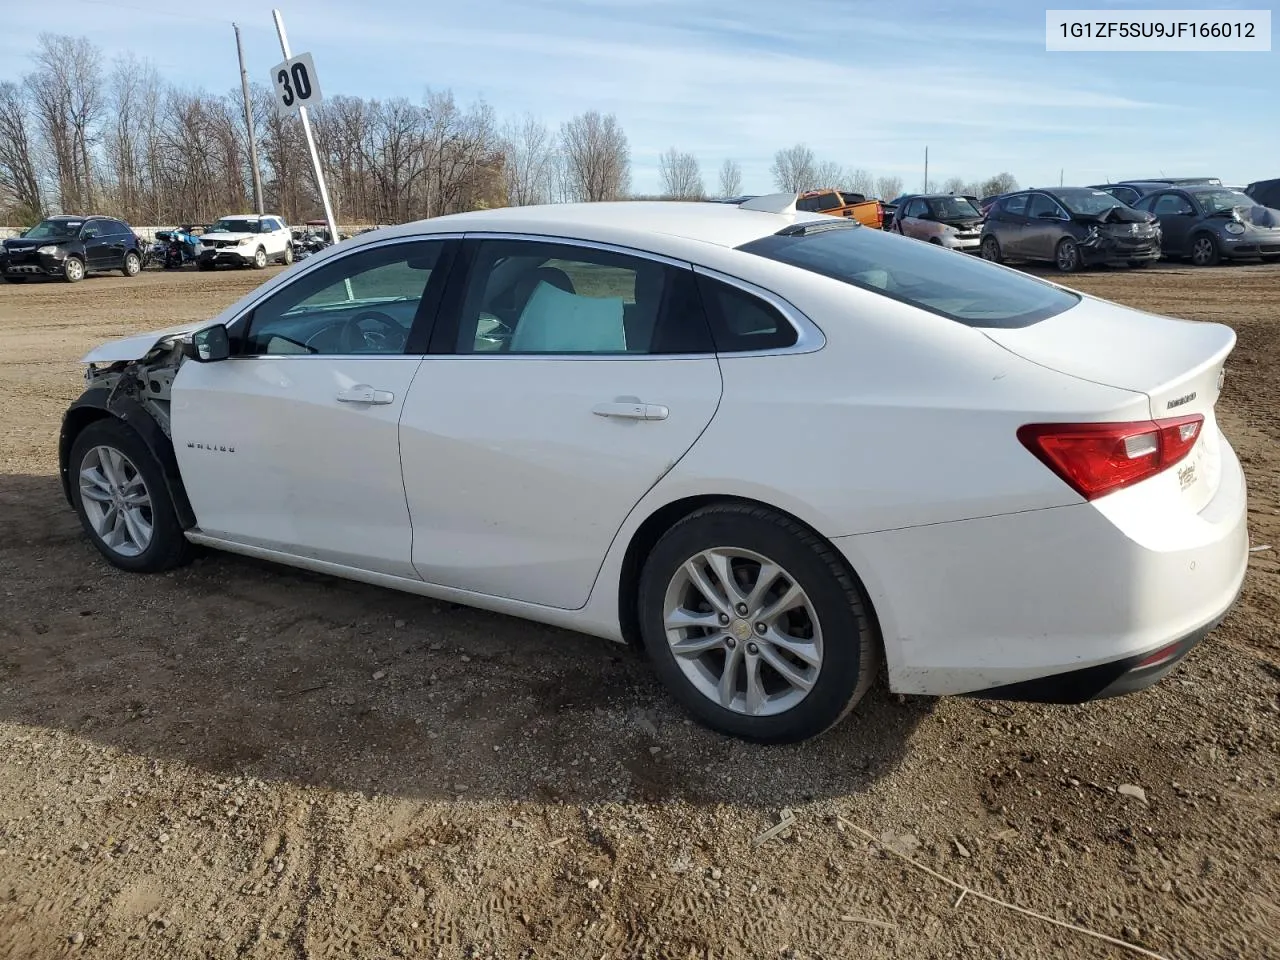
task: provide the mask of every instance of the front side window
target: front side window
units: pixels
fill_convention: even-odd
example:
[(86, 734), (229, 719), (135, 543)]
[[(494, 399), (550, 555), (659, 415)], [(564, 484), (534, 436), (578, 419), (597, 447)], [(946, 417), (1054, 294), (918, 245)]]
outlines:
[(705, 319), (699, 313), (696, 300), (683, 287), (692, 282), (685, 271), (648, 259), (589, 247), (534, 240), (491, 240), (478, 244), (462, 306), (454, 351), (463, 354), (577, 354), (600, 355), (699, 352), (698, 347), (709, 348)]
[(237, 354), (244, 355), (320, 354), (325, 355), (404, 354), (408, 338), (443, 248), (443, 241), (415, 241), (379, 246), (342, 257), (289, 283), (255, 307), (248, 319), (248, 327)]
[(935, 245), (907, 241), (882, 231), (852, 225), (804, 234), (775, 234), (746, 244), (737, 249), (820, 274), (973, 327), (1009, 328), (1026, 326), (1068, 310), (1080, 302), (1080, 296), (1030, 276), (997, 267), (976, 258), (961, 256)]
[(1031, 200), (1028, 215), (1034, 219), (1048, 216), (1060, 218), (1064, 216), (1062, 210), (1053, 199), (1043, 194), (1035, 194)]
[(1157, 216), (1189, 215), (1194, 213), (1192, 206), (1185, 198), (1178, 195), (1169, 193), (1170, 194), (1162, 194), (1156, 199), (1151, 211)]

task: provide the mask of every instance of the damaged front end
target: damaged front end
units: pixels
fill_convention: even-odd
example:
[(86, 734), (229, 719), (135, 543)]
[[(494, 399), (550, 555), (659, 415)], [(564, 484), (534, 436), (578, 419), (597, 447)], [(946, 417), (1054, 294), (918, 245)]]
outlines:
[(1084, 257), (1088, 263), (1123, 263), (1158, 260), (1161, 255), (1162, 232), (1159, 223), (1152, 214), (1117, 205), (1097, 215), (1077, 215), (1072, 219), (1085, 230), (1085, 236), (1078, 242)]
[(177, 516), (185, 529), (195, 526), (195, 519), (180, 476), (171, 436), (171, 409), (172, 387), (180, 365), (190, 357), (190, 339), (184, 330), (158, 336), (142, 356), (136, 359), (113, 359), (123, 351), (110, 349), (95, 351), (86, 357), (85, 390), (64, 414), (59, 441), (60, 476), (65, 497), (71, 503), (70, 449), (77, 435), (90, 423), (106, 417), (113, 417), (127, 424), (138, 434), (161, 465)]

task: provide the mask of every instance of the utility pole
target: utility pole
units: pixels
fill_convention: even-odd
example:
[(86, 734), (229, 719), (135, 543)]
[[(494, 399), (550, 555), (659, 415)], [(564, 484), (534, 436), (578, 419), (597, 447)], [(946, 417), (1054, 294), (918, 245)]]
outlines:
[(243, 103), (248, 140), (253, 186), (255, 210), (259, 216), (264, 216), (265, 210), (250, 93), (250, 87), (244, 60), (240, 31), (238, 25), (233, 23), (236, 41), (241, 79)]
[[(319, 157), (312, 130), (307, 106), (300, 106), (299, 112), (307, 144), (313, 163), (316, 179), (332, 241), (336, 244), (339, 238), (335, 216), (330, 201)], [(292, 58), (280, 10), (276, 9), (273, 14), (281, 45), (282, 52), (287, 62)]]
[(928, 162), (928, 147), (927, 144), (925, 148), (924, 165), (924, 177), (923, 192), (928, 193), (929, 191)]
[(1064, 168), (1060, 168), (1060, 176), (1059, 187), (1063, 186), (1064, 180)]

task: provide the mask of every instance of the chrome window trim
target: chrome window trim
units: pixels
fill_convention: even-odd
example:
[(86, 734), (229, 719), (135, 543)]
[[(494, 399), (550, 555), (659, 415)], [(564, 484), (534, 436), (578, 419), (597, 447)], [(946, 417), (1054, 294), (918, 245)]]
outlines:
[[(360, 244), (331, 258), (327, 258), (315, 263), (304, 263), (297, 266), (298, 272), (289, 276), (288, 280), (263, 293), (252, 301), (233, 319), (225, 325), (229, 334), (234, 334), (236, 327), (244, 322), (262, 303), (298, 282), (311, 273), (372, 249), (412, 242), (460, 240), (464, 238), (464, 234), (460, 232), (428, 233), (382, 238)], [(390, 353), (386, 354), (255, 354), (229, 357), (228, 360), (252, 360), (271, 359), (312, 360), (353, 359), (366, 360), (404, 358), (423, 358), (426, 353)]]

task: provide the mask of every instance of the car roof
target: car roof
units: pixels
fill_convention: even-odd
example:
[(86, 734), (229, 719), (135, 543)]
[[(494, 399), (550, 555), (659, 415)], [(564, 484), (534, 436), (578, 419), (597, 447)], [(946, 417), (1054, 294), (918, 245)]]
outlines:
[(732, 204), (691, 201), (617, 201), (537, 205), (488, 209), (442, 216), (389, 228), (397, 235), (464, 231), (536, 234), (654, 248), (654, 241), (663, 237), (733, 248), (772, 234), (795, 223), (830, 222), (830, 215), (791, 210), (779, 213), (744, 209)]

